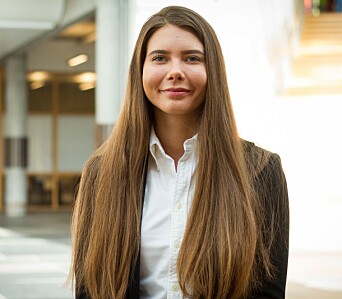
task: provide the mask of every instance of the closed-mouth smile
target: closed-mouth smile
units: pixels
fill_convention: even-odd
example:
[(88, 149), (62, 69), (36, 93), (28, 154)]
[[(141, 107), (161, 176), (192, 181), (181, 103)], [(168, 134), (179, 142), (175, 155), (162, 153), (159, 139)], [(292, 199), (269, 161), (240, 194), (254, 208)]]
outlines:
[(164, 92), (168, 95), (171, 96), (182, 96), (190, 92), (190, 90), (183, 88), (170, 88), (162, 90)]

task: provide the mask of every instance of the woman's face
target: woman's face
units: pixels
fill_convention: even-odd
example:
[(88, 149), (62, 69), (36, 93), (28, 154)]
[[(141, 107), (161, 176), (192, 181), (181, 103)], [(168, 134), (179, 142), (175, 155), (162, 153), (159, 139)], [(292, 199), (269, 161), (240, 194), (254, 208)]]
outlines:
[(207, 77), (204, 52), (204, 48), (197, 36), (190, 31), (173, 25), (166, 25), (155, 32), (148, 41), (146, 56), (143, 68), (143, 85), (145, 93), (147, 97), (154, 107), (154, 113), (163, 116), (169, 115), (188, 116), (197, 116), (201, 105), (205, 99), (207, 81)]

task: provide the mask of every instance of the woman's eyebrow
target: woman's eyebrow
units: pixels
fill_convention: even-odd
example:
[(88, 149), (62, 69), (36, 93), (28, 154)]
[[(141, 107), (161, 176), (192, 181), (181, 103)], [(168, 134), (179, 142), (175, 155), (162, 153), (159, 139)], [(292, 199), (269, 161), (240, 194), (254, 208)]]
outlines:
[(194, 50), (189, 50), (181, 51), (182, 54), (197, 54), (204, 55), (204, 54), (203, 52), (199, 50), (193, 49)]
[[(202, 51), (194, 49), (190, 49), (192, 50), (187, 50), (181, 51), (181, 54), (197, 54), (204, 55), (204, 53)], [(151, 51), (148, 55), (149, 56), (155, 54), (170, 54), (170, 51), (162, 50), (155, 50)]]
[(162, 50), (155, 50), (151, 51), (148, 55), (149, 56), (155, 54), (170, 54), (170, 51)]

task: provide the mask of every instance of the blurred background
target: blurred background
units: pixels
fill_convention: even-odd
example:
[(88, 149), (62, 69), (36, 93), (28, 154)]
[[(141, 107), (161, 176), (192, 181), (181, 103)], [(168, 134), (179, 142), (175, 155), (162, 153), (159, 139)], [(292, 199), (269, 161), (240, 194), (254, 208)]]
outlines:
[(241, 137), (280, 154), (288, 182), (291, 218), (289, 272), (286, 299), (342, 298), (342, 116), (342, 0), (172, 0), (0, 0), (0, 158), (0, 251), (0, 299), (47, 298), (72, 298), (72, 288), (64, 285), (69, 269), (71, 247), (69, 225), (75, 190), (82, 167), (93, 150), (106, 139), (116, 119), (125, 89), (128, 65), (135, 41), (142, 25), (150, 15), (167, 5), (183, 5), (195, 10), (208, 20), (217, 33), (224, 52), (230, 91)]

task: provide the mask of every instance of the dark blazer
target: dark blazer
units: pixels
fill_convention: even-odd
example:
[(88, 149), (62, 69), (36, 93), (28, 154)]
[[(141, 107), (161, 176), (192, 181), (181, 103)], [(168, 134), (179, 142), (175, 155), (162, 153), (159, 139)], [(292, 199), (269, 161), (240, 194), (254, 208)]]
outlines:
[[(280, 212), (280, 216), (275, 237), (271, 251), (271, 259), (275, 268), (275, 274), (273, 280), (265, 279), (266, 275), (260, 274), (264, 277), (262, 285), (259, 288), (254, 290), (248, 299), (281, 299), (285, 298), (285, 293), (288, 259), (289, 216), (288, 195), (286, 181), (281, 165), (280, 158), (277, 154), (271, 153), (259, 148), (256, 152), (254, 143), (245, 141), (244, 143), (247, 154), (254, 155), (258, 155), (264, 153), (268, 154), (269, 158), (267, 163), (261, 171), (256, 179), (256, 185), (260, 190), (260, 194), (265, 194), (262, 198), (264, 205), (266, 223), (271, 223), (271, 212), (274, 211)], [(140, 262), (139, 257), (137, 263), (133, 268), (133, 276), (129, 284), (126, 295), (126, 299), (139, 299)], [(76, 294), (76, 299), (92, 299), (86, 293)], [(251, 159), (259, 159), (256, 156)], [(267, 236), (267, 231), (264, 235)]]

